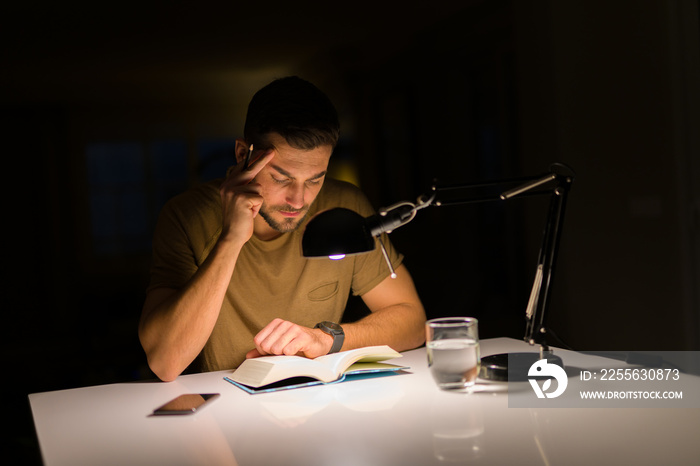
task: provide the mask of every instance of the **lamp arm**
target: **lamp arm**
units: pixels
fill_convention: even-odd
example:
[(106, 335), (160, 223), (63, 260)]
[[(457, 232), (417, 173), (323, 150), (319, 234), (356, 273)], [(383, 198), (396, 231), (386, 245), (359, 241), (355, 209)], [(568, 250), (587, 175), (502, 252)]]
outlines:
[(369, 217), (365, 220), (371, 235), (376, 237), (383, 233), (390, 233), (394, 230), (410, 222), (415, 216), (417, 211), (426, 207), (430, 206), (435, 196), (435, 192), (433, 194), (420, 196), (416, 204), (406, 201), (400, 202), (389, 207), (383, 208), (379, 210), (377, 215)]
[[(551, 194), (551, 189), (533, 192), (533, 189), (544, 185), (560, 176), (553, 172), (541, 176), (499, 181), (487, 183), (467, 184), (439, 187), (434, 184), (429, 192), (419, 196), (416, 203), (405, 201), (380, 209), (377, 214), (366, 219), (366, 224), (371, 236), (376, 237), (383, 233), (390, 233), (394, 230), (408, 223), (414, 219), (417, 211), (430, 206), (442, 206), (507, 200), (513, 197), (524, 194), (532, 195)], [(485, 187), (500, 187), (501, 193), (493, 195), (473, 194), (466, 198), (447, 200), (438, 199), (438, 195), (453, 191), (464, 191), (481, 189)], [(512, 184), (517, 184), (516, 188), (512, 188)]]
[[(432, 193), (431, 205), (442, 206), (489, 202), (508, 200), (517, 196), (528, 196), (551, 195), (553, 189), (563, 184), (572, 184), (574, 177), (574, 171), (569, 167), (560, 163), (555, 163), (549, 166), (550, 171), (542, 175), (486, 182), (440, 186), (433, 185), (431, 189)], [(442, 198), (453, 192), (460, 197), (450, 197)]]
[[(533, 286), (526, 310), (526, 330), (524, 340), (532, 345), (540, 344), (543, 351), (548, 351), (546, 321), (555, 267), (561, 235), (568, 192), (573, 182), (574, 173), (567, 165), (553, 163), (548, 174), (533, 177), (484, 183), (439, 187), (433, 186), (431, 194), (420, 198), (428, 201), (428, 205), (441, 206), (509, 200), (517, 196), (550, 195), (550, 203), (537, 265)], [(438, 199), (438, 195), (453, 191), (481, 190), (494, 187), (502, 191), (497, 194), (479, 194), (461, 198), (444, 200)], [(543, 188), (550, 183), (554, 187)]]
[(540, 344), (544, 352), (548, 350), (546, 321), (559, 245), (561, 236), (568, 193), (572, 180), (567, 178), (561, 185), (556, 187), (552, 193), (547, 220), (543, 234), (542, 243), (539, 254), (535, 280), (526, 312), (526, 330), (524, 340), (532, 345)]

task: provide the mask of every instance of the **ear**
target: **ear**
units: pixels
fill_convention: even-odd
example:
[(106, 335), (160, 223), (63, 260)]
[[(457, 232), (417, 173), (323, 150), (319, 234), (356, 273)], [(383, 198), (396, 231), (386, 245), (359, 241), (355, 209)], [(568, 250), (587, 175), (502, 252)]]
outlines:
[(247, 155), (249, 148), (249, 144), (247, 144), (245, 140), (241, 139), (236, 139), (235, 144), (235, 154), (237, 163), (242, 163), (245, 159)]

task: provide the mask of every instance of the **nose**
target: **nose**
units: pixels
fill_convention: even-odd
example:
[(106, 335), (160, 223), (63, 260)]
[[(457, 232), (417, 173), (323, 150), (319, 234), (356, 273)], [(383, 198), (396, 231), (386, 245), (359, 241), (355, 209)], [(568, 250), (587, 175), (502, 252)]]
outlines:
[(301, 209), (304, 205), (305, 186), (304, 183), (292, 183), (288, 188), (287, 192), (286, 201), (292, 208), (297, 209)]

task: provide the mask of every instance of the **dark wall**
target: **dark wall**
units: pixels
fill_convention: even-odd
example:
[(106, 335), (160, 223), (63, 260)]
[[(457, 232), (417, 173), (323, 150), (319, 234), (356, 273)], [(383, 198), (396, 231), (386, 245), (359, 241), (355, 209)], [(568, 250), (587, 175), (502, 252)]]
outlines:
[[(575, 348), (628, 349), (691, 349), (700, 345), (698, 212), (700, 71), (697, 2), (484, 2), (415, 37), (410, 45), (385, 60), (351, 69), (362, 167), (364, 189), (383, 207), (403, 199), (412, 200), (429, 187), (434, 177), (445, 184), (540, 174), (554, 161), (569, 164), (577, 173), (568, 206), (552, 300), (550, 326), (562, 340)], [(529, 200), (506, 205), (453, 207), (421, 213), (414, 222), (391, 235), (406, 256), (430, 316), (468, 314), (480, 317), (482, 335), (523, 336), (522, 312), (528, 299), (547, 201)]]
[(698, 113), (700, 73), (697, 2), (611, 2), (599, 10), (585, 2), (552, 2), (546, 13), (549, 19), (539, 51), (529, 57), (545, 61), (550, 90), (538, 86), (543, 68), (529, 70), (521, 76), (522, 114), (522, 159), (526, 168), (545, 161), (555, 153), (577, 169), (578, 179), (572, 195), (558, 282), (561, 291), (557, 306), (563, 310), (554, 321), (574, 347), (698, 349), (699, 341), (699, 267), (698, 200), (700, 174), (698, 163), (700, 117)]
[[(167, 71), (158, 73), (158, 44), (167, 44), (162, 27), (157, 42), (142, 32), (120, 52), (119, 40), (101, 41), (96, 50), (119, 51), (110, 69), (108, 57), (97, 70), (75, 58), (74, 50), (51, 50), (59, 72), (30, 66), (42, 42), (35, 37), (23, 55), (20, 39), (6, 52), (10, 65), (3, 74), (0, 110), (3, 133), (5, 231), (12, 231), (5, 256), (5, 334), (1, 344), (15, 383), (6, 395), (22, 406), (27, 393), (150, 377), (135, 331), (147, 283), (148, 247), (98, 252), (92, 231), (86, 146), (97, 141), (185, 141), (187, 158), (181, 189), (198, 182), (197, 142), (240, 137), (245, 106), (253, 91), (274, 77), (297, 72), (327, 90), (340, 109), (344, 133), (335, 160), (353, 167), (361, 185), (377, 208), (419, 196), (437, 179), (442, 185), (540, 174), (554, 161), (567, 162), (578, 172), (569, 203), (554, 290), (550, 325), (564, 341), (578, 350), (700, 349), (698, 186), (700, 48), (697, 1), (543, 2), (445, 2), (444, 12), (402, 27), (391, 10), (373, 16), (395, 24), (389, 33), (368, 19), (367, 33), (355, 33), (302, 54), (297, 62), (259, 49), (255, 60), (239, 62), (200, 43), (201, 56), (217, 58), (215, 65), (184, 61), (179, 72), (177, 49), (162, 52)], [(523, 336), (523, 310), (529, 294), (547, 200), (536, 199), (509, 204), (430, 208), (391, 237), (404, 254), (430, 316), (469, 314), (481, 318), (482, 336)], [(90, 29), (74, 35), (73, 45), (91, 41)], [(197, 55), (196, 33), (182, 54)], [(129, 62), (130, 50), (140, 49), (143, 62)], [(228, 44), (233, 58), (239, 52), (235, 39)], [(151, 202), (148, 215), (156, 216), (158, 203)], [(137, 64), (150, 63), (142, 74)], [(327, 22), (341, 21), (336, 13)]]

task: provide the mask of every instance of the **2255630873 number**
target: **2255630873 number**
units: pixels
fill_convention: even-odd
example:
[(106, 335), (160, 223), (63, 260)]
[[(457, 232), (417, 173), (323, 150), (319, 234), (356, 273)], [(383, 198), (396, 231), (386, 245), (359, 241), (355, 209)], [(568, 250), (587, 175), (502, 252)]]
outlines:
[(655, 380), (662, 381), (674, 380), (675, 381), (679, 380), (680, 376), (678, 369), (655, 369), (651, 368), (631, 369), (600, 369), (600, 381), (628, 381), (632, 380), (637, 381), (651, 381)]

